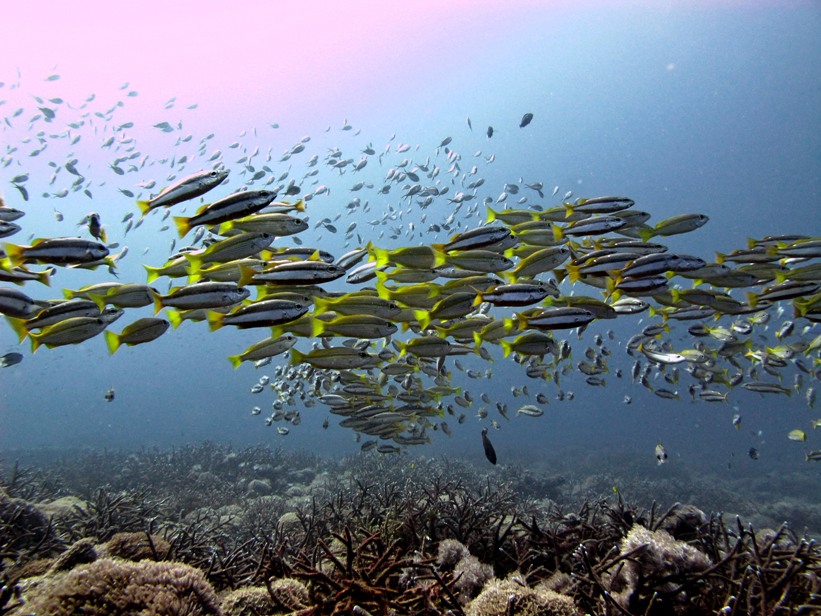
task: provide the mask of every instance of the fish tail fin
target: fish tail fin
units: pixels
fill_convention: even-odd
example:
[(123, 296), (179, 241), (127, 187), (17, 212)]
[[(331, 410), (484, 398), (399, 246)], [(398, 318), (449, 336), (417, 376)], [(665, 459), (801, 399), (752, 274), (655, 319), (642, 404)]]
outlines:
[(214, 311), (209, 311), (207, 314), (207, 320), (209, 327), (210, 331), (215, 331), (223, 327), (223, 321), (226, 316), (222, 313)]
[(329, 299), (319, 296), (314, 296), (314, 314), (319, 315), (333, 310), (333, 307)]
[(526, 320), (518, 316), (515, 320), (511, 318), (504, 318), (503, 321), (504, 326), (508, 331), (519, 330), (523, 330), (526, 326)]
[(19, 245), (8, 243), (4, 243), (4, 250), (6, 257), (4, 262), (9, 264), (9, 269), (13, 269), (21, 264), (25, 261), (24, 251), (24, 247)]
[(776, 278), (776, 282), (780, 284), (781, 283), (785, 282), (787, 279), (787, 274), (783, 272), (776, 272), (775, 274)]
[(378, 297), (382, 299), (389, 300), (393, 300), (391, 288), (390, 290), (383, 281), (377, 279), (376, 289)]
[(483, 340), (479, 332), (474, 330), (473, 335), (473, 339), (477, 349), (481, 348), (482, 345), (484, 341)]
[(289, 361), (290, 365), (298, 365), (304, 362), (306, 356), (296, 348), (290, 348), (290, 359)]
[(433, 268), (441, 267), (447, 264), (447, 255), (444, 244), (432, 244), (431, 248), (433, 252), (434, 259)]
[(103, 244), (107, 244), (107, 233), (104, 228), (100, 228), (100, 234), (99, 238), (100, 240)]
[(620, 275), (617, 279), (615, 279), (608, 277), (606, 281), (605, 298), (617, 301), (621, 295), (621, 291), (617, 287), (621, 279)]
[(305, 212), (305, 204), (303, 199), (299, 199), (296, 203), (292, 204), (291, 203), (292, 210), (293, 209), (300, 212)]
[(513, 342), (506, 340), (501, 340), (500, 344), (503, 350), (503, 357), (508, 358), (513, 351)]
[(554, 239), (558, 242), (564, 239), (565, 235), (564, 229), (558, 225), (552, 224), (551, 226), (554, 237)]
[(574, 211), (574, 204), (569, 203), (565, 202), (564, 205), (566, 210), (566, 214), (565, 218), (569, 218), (573, 215)]
[(580, 266), (575, 266), (569, 263), (566, 267), (566, 271), (570, 282), (573, 283), (577, 282), (581, 280), (581, 270)]
[(390, 279), (390, 275), (383, 270), (375, 270), (375, 275), (377, 282), (377, 289), (381, 284), (382, 288)]
[(191, 273), (198, 273), (202, 268), (203, 264), (203, 260), (201, 255), (190, 253), (186, 253), (185, 257), (191, 266)]
[(104, 309), (106, 304), (105, 295), (94, 293), (88, 293), (88, 299), (89, 299), (96, 304), (101, 313)]
[(29, 337), (31, 341), (32, 353), (36, 352), (36, 351), (43, 343), (39, 340), (42, 335), (34, 332), (30, 332)]
[(177, 329), (181, 324), (183, 320), (181, 311), (169, 309), (167, 312), (168, 320), (171, 325), (173, 329)]
[(643, 242), (646, 242), (656, 235), (656, 229), (652, 227), (649, 227), (645, 229), (639, 229), (639, 234)]
[(240, 268), (240, 278), (237, 284), (240, 288), (241, 287), (252, 285), (254, 276), (258, 273), (253, 268), (248, 266), (242, 265)]
[(725, 262), (727, 255), (724, 253), (716, 252), (716, 261), (718, 264), (722, 264)]
[(203, 279), (204, 277), (201, 271), (196, 271), (198, 272), (189, 273), (188, 278), (188, 283), (191, 284), (195, 283)]
[(50, 287), (50, 278), (56, 271), (56, 267), (50, 267), (36, 274), (36, 280), (42, 284), (46, 286)]
[(431, 320), (430, 312), (425, 310), (414, 310), (413, 313), (415, 317), (418, 322), (421, 329), (426, 330), (430, 324)]
[(387, 249), (383, 249), (373, 246), (372, 247), (372, 256), (375, 257), (376, 263), (376, 267), (379, 268), (386, 266), (390, 264), (390, 253)]
[(153, 301), (155, 310), (154, 314), (156, 315), (158, 313), (164, 308), (164, 304), (162, 298), (159, 294), (153, 294)]
[(150, 200), (138, 200), (137, 205), (141, 213), (141, 217), (145, 217), (151, 209)]
[(25, 320), (11, 317), (7, 316), (6, 318), (12, 328), (18, 336), (20, 342), (24, 342), (25, 338), (29, 336), (30, 332), (26, 329), (25, 324)]
[(312, 318), (311, 321), (312, 333), (312, 337), (322, 337), (327, 330), (327, 325), (325, 321), (316, 318)]
[(157, 279), (161, 276), (160, 270), (161, 269), (153, 266), (143, 265), (147, 272), (147, 283), (151, 284), (150, 283)]
[(476, 296), (472, 304), (475, 307), (481, 305), (484, 301), (484, 296), (482, 292), (476, 289), (473, 290), (476, 291)]
[(105, 330), (104, 334), (105, 340), (110, 354), (114, 354), (121, 345), (122, 343), (119, 335), (113, 332)]
[(241, 354), (236, 354), (238, 355), (232, 355), (228, 356), (228, 360), (230, 361), (233, 366), (235, 370), (239, 368), (243, 360), (242, 359)]
[(173, 219), (178, 231), (179, 237), (182, 238), (190, 231), (191, 227), (190, 221), (191, 219), (187, 217), (182, 217), (174, 216)]
[(748, 302), (751, 308), (756, 308), (758, 304), (759, 298), (756, 294), (755, 294), (751, 292), (747, 293)]
[(487, 214), (486, 223), (489, 223), (494, 221), (497, 220), (498, 213), (489, 206), (487, 208)]

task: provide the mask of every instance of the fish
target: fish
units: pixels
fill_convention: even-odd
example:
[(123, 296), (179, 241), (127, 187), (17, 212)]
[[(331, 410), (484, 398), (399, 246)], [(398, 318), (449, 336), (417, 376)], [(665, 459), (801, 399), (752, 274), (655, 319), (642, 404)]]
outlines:
[(660, 443), (655, 446), (655, 456), (657, 460), (657, 464), (660, 465), (664, 464), (667, 460), (668, 456), (667, 452), (664, 446)]
[(517, 411), (517, 415), (524, 415), (530, 417), (541, 417), (544, 413), (543, 409), (535, 405), (527, 404), (520, 407)]
[(371, 365), (374, 361), (374, 357), (364, 351), (345, 347), (329, 347), (331, 348), (316, 349), (304, 354), (295, 348), (291, 348), (291, 364), (295, 365), (306, 363), (316, 368), (327, 369), (351, 369)]
[(41, 304), (36, 301), (26, 294), (13, 288), (0, 287), (0, 314), (17, 319), (27, 319), (32, 317), (38, 313), (42, 308)]
[[(277, 196), (277, 192), (266, 190), (252, 190), (238, 192), (218, 200), (199, 209), (193, 217), (172, 217), (178, 229), (179, 238), (183, 238), (193, 227), (202, 225), (212, 226), (252, 215), (268, 206)], [(268, 231), (263, 229), (249, 229), (263, 232)]]
[(74, 265), (98, 262), (109, 255), (109, 250), (104, 244), (79, 238), (42, 238), (34, 241), (32, 245), (26, 246), (10, 244), (4, 244), (5, 258), (8, 267), (15, 267), (25, 263), (34, 262), (61, 265)]
[(104, 395), (104, 399), (108, 402), (112, 402), (115, 398), (116, 393), (114, 388), (109, 388)]
[[(50, 348), (72, 344), (79, 344), (103, 332), (111, 321), (102, 317), (74, 317), (60, 321), (43, 329), (39, 332), (30, 332), (29, 336), (32, 342), (32, 353), (43, 345)], [(117, 316), (123, 313), (119, 310)]]
[(660, 222), (653, 227), (642, 231), (640, 234), (643, 241), (647, 241), (651, 238), (657, 236), (668, 236), (687, 233), (697, 229), (704, 225), (709, 221), (709, 217), (703, 214), (684, 214), (668, 218)]
[(317, 337), (332, 335), (361, 339), (384, 338), (389, 337), (398, 331), (398, 327), (393, 323), (379, 317), (368, 315), (343, 315), (327, 321), (314, 318), (312, 336)]
[(271, 299), (256, 302), (240, 307), (227, 314), (209, 310), (207, 318), (211, 331), (217, 330), (227, 325), (231, 325), (241, 329), (264, 327), (271, 327), (296, 320), (308, 311), (308, 307), (302, 304), (288, 300)]
[[(247, 232), (215, 242), (204, 249), (190, 252), (186, 252), (181, 255), (195, 273), (199, 272), (204, 264), (217, 263), (225, 263), (257, 255), (270, 246), (274, 239), (274, 235), (258, 232)], [(183, 263), (184, 272), (187, 272)]]
[(549, 308), (528, 314), (517, 312), (515, 320), (506, 318), (505, 323), (518, 324), (518, 329), (533, 328), (541, 330), (568, 329), (585, 326), (595, 319), (595, 315), (588, 310), (582, 308), (568, 307), (561, 307), (557, 308)]
[(491, 464), (496, 465), (497, 463), (497, 455), (495, 450), (488, 436), (488, 428), (484, 427), (481, 432), (482, 443), (484, 452), (487, 459)]
[(521, 119), (519, 126), (521, 128), (528, 126), (531, 122), (533, 118), (533, 113), (527, 112), (529, 113), (525, 113)]
[(287, 285), (314, 285), (329, 282), (341, 277), (346, 274), (345, 269), (335, 264), (318, 261), (289, 261), (277, 263), (268, 269), (264, 269), (260, 272), (253, 270), (245, 270), (239, 282), (240, 285), (255, 284)]
[[(657, 222), (628, 196), (579, 197), (564, 191), (555, 205), (527, 201), (545, 197), (544, 182), (485, 175), (483, 165), (495, 162), (496, 153), (476, 151), (470, 164), (450, 136), (433, 143), (427, 158), (422, 145), (390, 141), (379, 156), (370, 143), (351, 157), (344, 146), (332, 146), (323, 159), (306, 136), (285, 151), (288, 167), (275, 172), (270, 154), (241, 139), (206, 153), (208, 136), (194, 150), (175, 150), (162, 159), (137, 151), (128, 118), (113, 119), (114, 110), (98, 113), (102, 164), (81, 159), (77, 138), (92, 117), (68, 118), (72, 107), (35, 98), (34, 122), (66, 120), (67, 160), (49, 162), (51, 181), (13, 157), (16, 146), (9, 143), (4, 160), (16, 200), (94, 197), (105, 182), (113, 199), (133, 200), (136, 191), (168, 186), (121, 219), (123, 233), (192, 234), (192, 243), (156, 266), (146, 264), (150, 284), (162, 275), (170, 279), (164, 294), (147, 284), (108, 282), (65, 291), (68, 303), (46, 287), (22, 293), (33, 281), (48, 285), (59, 268), (116, 266), (127, 253), (90, 255), (69, 244), (86, 238), (45, 238), (26, 247), (6, 243), (0, 263), (0, 280), (22, 286), (16, 293), (0, 289), (0, 311), (21, 340), (31, 335), (70, 345), (96, 334), (70, 320), (100, 318), (106, 342), (133, 335), (144, 344), (187, 321), (207, 321), (210, 327), (270, 327), (269, 336), (228, 358), (235, 368), (250, 360), (259, 368), (287, 351), (293, 366), (278, 366), (273, 422), (284, 418), (289, 406), (322, 404), (351, 414), (343, 425), (397, 448), (429, 442), (429, 433), (449, 433), (460, 408), (470, 408), (474, 398), (458, 379), (497, 379), (487, 364), (503, 356), (520, 365), (522, 378), (555, 382), (560, 400), (574, 398), (558, 382), (579, 374), (589, 386), (609, 386), (628, 369), (616, 360), (620, 352), (639, 359), (630, 376), (655, 396), (675, 400), (684, 386), (695, 403), (725, 402), (746, 391), (787, 395), (797, 391), (812, 409), (816, 358), (821, 339), (811, 328), (821, 320), (821, 274), (813, 260), (821, 256), (821, 238), (798, 234), (764, 236), (739, 249), (716, 252), (714, 263), (666, 245), (662, 238), (693, 232), (709, 221), (704, 214), (684, 214)], [(338, 188), (320, 174), (370, 173), (379, 163), (388, 169), (381, 183), (361, 175), (351, 190), (357, 194), (343, 207), (296, 217)], [(581, 339), (592, 321), (617, 318), (636, 334), (623, 342), (595, 331), (583, 354), (574, 341), (559, 339), (560, 330), (576, 328)], [(0, 204), (0, 235), (28, 232), (24, 211)], [(137, 320), (118, 334), (106, 328), (118, 314), (153, 305), (158, 316)], [(83, 219), (96, 249), (114, 250), (97, 212)], [(41, 129), (27, 140), (26, 155), (44, 157), (54, 136)], [(224, 163), (232, 149), (237, 151), (230, 176), (238, 181), (228, 196), (201, 203), (230, 177)], [(156, 123), (157, 131), (177, 133), (176, 146), (193, 141), (178, 121)], [(148, 211), (165, 208), (156, 228), (139, 227)], [(167, 179), (123, 183), (152, 169)], [(554, 393), (534, 391), (535, 409), (542, 410)], [(53, 265), (40, 272), (25, 268), (51, 249), (42, 262)], [(524, 382), (513, 384), (512, 396), (529, 399)], [(277, 195), (305, 195), (297, 203), (275, 202)], [(193, 209), (168, 220), (176, 204)], [(331, 249), (343, 246), (351, 251), (337, 260)], [(186, 168), (219, 165), (187, 176)], [(499, 400), (497, 411), (507, 419), (507, 405)], [(329, 403), (331, 393), (342, 398), (344, 405)], [(254, 390), (267, 391), (268, 383), (259, 381)], [(534, 119), (529, 113), (520, 122), (524, 128)], [(519, 414), (537, 413), (524, 403)], [(391, 190), (400, 197), (388, 203)]]
[(166, 332), (170, 324), (168, 320), (154, 317), (146, 317), (137, 320), (125, 327), (120, 334), (105, 330), (104, 335), (108, 349), (111, 354), (115, 353), (122, 344), (132, 346), (153, 341)]
[(241, 353), (227, 357), (236, 370), (244, 361), (251, 361), (253, 362), (279, 355), (287, 351), (296, 344), (297, 338), (290, 334), (284, 334), (275, 338), (271, 337), (265, 339), (257, 343), (253, 344)]
[(154, 294), (154, 302), (157, 313), (164, 308), (172, 307), (181, 310), (189, 310), (201, 308), (216, 308), (234, 306), (249, 297), (250, 291), (233, 283), (211, 282), (199, 282), (192, 285), (174, 288), (166, 295)]
[(22, 354), (14, 352), (10, 352), (0, 356), (0, 367), (4, 368), (13, 366), (18, 364), (22, 362), (24, 357)]
[(138, 200), (137, 204), (143, 217), (152, 210), (161, 207), (167, 207), (202, 196), (223, 182), (228, 176), (228, 171), (215, 169), (200, 171), (185, 177), (163, 189), (155, 197), (145, 200)]
[[(220, 232), (225, 233), (233, 229), (238, 229), (242, 231), (252, 231), (268, 233), (275, 236), (282, 237), (298, 234), (309, 228), (308, 221), (280, 212), (262, 213), (228, 221), (220, 226)], [(365, 251), (359, 251), (362, 256), (367, 255)], [(340, 263), (341, 267), (349, 268)]]
[(107, 242), (107, 235), (105, 230), (102, 225), (99, 213), (95, 212), (91, 212), (81, 221), (80, 225), (85, 224), (87, 227), (90, 235), (104, 244)]

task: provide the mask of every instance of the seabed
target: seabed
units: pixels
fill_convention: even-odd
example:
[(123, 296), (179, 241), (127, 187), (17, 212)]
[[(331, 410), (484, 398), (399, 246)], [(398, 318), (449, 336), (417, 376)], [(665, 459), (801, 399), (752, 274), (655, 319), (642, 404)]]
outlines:
[[(610, 467), (621, 469), (617, 480), (579, 459), (570, 467), (537, 472), (517, 464), (501, 465), (489, 475), (483, 466), (463, 460), (366, 453), (335, 460), (263, 447), (240, 449), (207, 442), (166, 451), (114, 452), (29, 452), (4, 461), (0, 492), (0, 614), (146, 614), (303, 615), (348, 614), (564, 615), (817, 614), (821, 608), (821, 552), (812, 537), (821, 531), (821, 506), (791, 501), (773, 492), (773, 481), (760, 477), (745, 486), (684, 475), (652, 480), (627, 458), (614, 459)], [(789, 478), (791, 494), (804, 480), (811, 495), (816, 478), (809, 474)], [(677, 494), (691, 494), (701, 502), (668, 502)], [(775, 522), (789, 514), (791, 522)]]

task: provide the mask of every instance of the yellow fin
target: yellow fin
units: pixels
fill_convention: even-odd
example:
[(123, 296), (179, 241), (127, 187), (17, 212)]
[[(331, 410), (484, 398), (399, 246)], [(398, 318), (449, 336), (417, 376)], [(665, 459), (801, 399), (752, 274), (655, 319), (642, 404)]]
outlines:
[(177, 228), (178, 232), (180, 238), (182, 238), (191, 230), (190, 218), (174, 216), (173, 220)]
[(105, 331), (104, 334), (105, 340), (110, 353), (110, 354), (114, 354), (121, 345), (121, 341), (119, 336), (115, 333), (110, 331)]

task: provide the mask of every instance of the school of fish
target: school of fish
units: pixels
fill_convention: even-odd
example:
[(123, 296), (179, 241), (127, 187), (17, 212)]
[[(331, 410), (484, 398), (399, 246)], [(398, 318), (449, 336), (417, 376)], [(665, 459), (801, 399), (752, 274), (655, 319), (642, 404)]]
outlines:
[[(320, 404), (362, 438), (362, 449), (389, 453), (430, 441), (432, 432), (450, 433), (450, 424), (467, 422), (468, 412), (499, 429), (488, 409), (508, 420), (508, 405), (491, 399), (492, 361), (500, 356), (521, 365), (522, 382), (511, 391), (526, 400), (515, 414), (539, 418), (551, 399), (573, 399), (560, 383), (571, 371), (583, 374), (587, 386), (602, 387), (608, 378), (628, 379), (663, 399), (726, 403), (738, 387), (764, 395), (803, 395), (812, 410), (821, 363), (821, 339), (815, 327), (821, 316), (821, 237), (781, 234), (750, 240), (748, 246), (709, 258), (669, 251), (663, 238), (695, 232), (709, 221), (702, 213), (685, 213), (657, 221), (624, 195), (581, 198), (518, 177), (492, 188), (482, 175), (497, 158), (492, 152), (460, 153), (457, 138), (448, 136), (429, 149), (390, 138), (379, 151), (346, 121), (338, 129), (348, 144), (312, 154), (310, 137), (302, 138), (277, 157), (255, 129), (224, 149), (209, 150), (214, 133), (198, 139), (184, 130), (182, 121), (156, 123), (153, 128), (174, 138), (174, 153), (160, 158), (141, 151), (131, 132), (136, 123), (120, 118), (137, 91), (124, 84), (120, 101), (104, 109), (95, 107), (95, 95), (79, 102), (34, 96), (34, 109), (23, 106), (4, 116), (5, 132), (25, 130), (26, 138), (4, 141), (0, 172), (10, 190), (0, 205), (0, 311), (20, 342), (30, 341), (31, 349), (79, 344), (101, 335), (110, 352), (169, 336), (187, 320), (211, 331), (225, 327), (259, 330), (259, 341), (229, 357), (232, 365), (278, 363), (250, 389), (254, 395), (272, 389), (278, 394), (265, 421), (283, 435), (300, 422), (300, 411)], [(95, 203), (94, 189), (114, 185), (129, 210), (121, 220), (110, 220), (101, 204), (80, 219), (81, 235), (55, 205), (54, 219), (73, 228), (63, 236), (43, 237), (26, 225), (25, 212), (72, 201), (85, 210)], [(129, 252), (124, 242), (145, 220), (173, 217), (161, 230), (171, 241), (171, 255), (145, 265), (147, 281), (121, 281), (116, 271)], [(648, 325), (622, 342), (611, 328), (584, 338), (586, 329), (643, 312)], [(93, 270), (96, 283), (55, 293), (50, 278), (60, 268)], [(111, 155), (107, 169), (98, 169), (81, 158), (83, 142)], [(821, 421), (813, 419), (785, 435), (802, 443)], [(324, 235), (344, 237), (345, 255), (325, 251)], [(537, 119), (529, 112), (503, 130), (523, 130)], [(46, 163), (50, 181), (33, 169), (54, 150), (63, 155)], [(25, 356), (17, 351), (4, 354), (0, 366), (18, 365)], [(485, 427), (481, 438), (488, 460), (497, 461)], [(339, 183), (348, 181), (349, 197), (331, 197)], [(327, 211), (331, 202), (333, 215), (311, 220), (311, 210)], [(660, 444), (655, 455), (661, 464), (668, 456)], [(820, 451), (807, 451), (806, 460), (821, 460)], [(482, 368), (465, 367), (469, 359), (486, 363)], [(193, 215), (181, 215), (190, 204), (198, 205)], [(561, 336), (577, 330), (578, 343)], [(586, 347), (573, 357), (573, 345)]]

